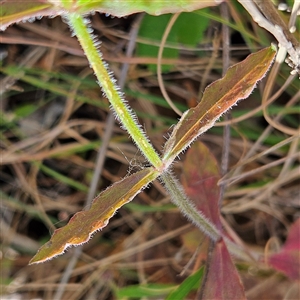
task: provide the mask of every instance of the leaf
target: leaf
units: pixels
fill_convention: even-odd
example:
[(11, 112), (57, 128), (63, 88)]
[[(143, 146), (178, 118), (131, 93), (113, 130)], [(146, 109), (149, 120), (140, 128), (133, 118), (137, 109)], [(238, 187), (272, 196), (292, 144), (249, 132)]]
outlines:
[(205, 90), (201, 101), (196, 107), (189, 110), (184, 113), (179, 122), (175, 127), (168, 141), (166, 142), (165, 147), (163, 160), (167, 166), (171, 164), (176, 157), (184, 150), (201, 134), (213, 126), (217, 119), (239, 100), (248, 97), (256, 85), (257, 81), (261, 79), (267, 72), (273, 60), (276, 52), (272, 46), (250, 55), (243, 61), (229, 68), (225, 76), (209, 85)]
[(96, 11), (110, 15), (120, 17), (126, 16), (138, 12), (146, 12), (153, 15), (158, 15), (168, 13), (173, 13), (186, 11), (187, 12), (205, 7), (219, 5), (224, 0), (184, 0), (186, 1), (179, 0), (175, 1), (171, 0), (159, 0), (143, 1), (145, 0), (133, 1), (107, 0), (79, 0), (75, 1), (65, 0), (14, 0), (1, 0), (0, 19), (0, 30), (5, 30), (7, 26), (17, 22), (24, 21), (37, 17), (62, 15), (69, 12), (76, 11), (83, 14), (92, 13)]
[(181, 177), (181, 181), (186, 194), (193, 203), (196, 209), (201, 213), (215, 225), (220, 232), (222, 227), (219, 210), (219, 203), (218, 205), (220, 189), (217, 184), (220, 178), (220, 176), (217, 161), (208, 148), (201, 142), (197, 141), (188, 151), (183, 165), (183, 172)]
[(222, 239), (215, 244), (211, 254), (211, 257), (207, 273), (207, 279), (204, 286), (203, 291), (203, 295), (202, 299), (226, 300), (231, 299), (237, 299), (241, 300), (246, 299), (243, 286), (238, 273), (231, 259), (231, 257), (228, 251), (225, 243), (223, 239)]
[[(219, 201), (220, 189), (217, 184), (220, 178), (218, 164), (215, 158), (207, 147), (202, 142), (198, 141), (187, 151), (185, 160), (183, 164), (183, 173), (181, 177), (181, 181), (186, 194), (193, 203), (196, 209), (210, 221), (213, 223), (220, 232), (222, 231), (222, 225), (220, 217)], [(205, 283), (203, 293), (203, 299), (246, 299), (244, 294), (243, 287), (236, 269), (232, 261), (223, 238), (214, 245), (207, 272), (207, 280)]]
[(127, 16), (128, 15), (139, 12), (145, 12), (152, 15), (159, 15), (169, 13), (188, 12), (206, 7), (218, 5), (224, 0), (184, 0), (186, 1), (178, 0), (153, 0), (149, 1), (141, 0), (130, 1), (110, 0), (86, 1), (88, 0), (77, 0), (76, 6), (80, 8), (80, 12), (85, 12), (97, 11), (119, 17)]
[(169, 294), (166, 300), (172, 300), (174, 299), (179, 300), (183, 299), (182, 300), (186, 299), (187, 295), (194, 289), (197, 289), (201, 283), (202, 277), (203, 277), (204, 269), (202, 266), (198, 271), (191, 275), (182, 282), (176, 290)]
[[(139, 29), (139, 36), (147, 39), (153, 42), (153, 44), (139, 43), (137, 45), (137, 55), (143, 57), (158, 57), (159, 47), (158, 45), (152, 45), (156, 43), (159, 44), (161, 40), (168, 23), (172, 15), (170, 14), (166, 14), (158, 16), (145, 15), (142, 21), (141, 25)], [(179, 49), (165, 47), (163, 51), (163, 58), (177, 58), (179, 55)], [(168, 36), (167, 41), (168, 42), (176, 43), (176, 33), (172, 29)], [(147, 66), (152, 72), (156, 72), (156, 64), (148, 64)], [(171, 66), (169, 65), (162, 65), (162, 71), (165, 72), (169, 71)]]
[(54, 5), (49, 2), (41, 0), (30, 1), (22, 0), (1, 0), (0, 19), (0, 30), (5, 30), (5, 28), (11, 24), (22, 21), (32, 18), (39, 17), (51, 14), (50, 8)]
[(114, 184), (98, 195), (94, 200), (89, 211), (82, 211), (77, 213), (72, 217), (67, 225), (55, 231), (49, 242), (42, 246), (37, 253), (28, 264), (38, 263), (43, 262), (63, 253), (69, 246), (74, 245), (74, 246), (82, 244), (88, 241), (91, 237), (93, 233), (103, 228), (108, 224), (109, 220), (119, 208), (130, 201), (145, 187), (151, 182), (158, 177), (159, 173), (152, 168), (148, 168), (131, 175), (120, 181)]
[(141, 299), (145, 297), (154, 297), (166, 295), (173, 287), (172, 285), (166, 284), (154, 284), (150, 283), (148, 284), (143, 284), (127, 286), (122, 288), (118, 288), (115, 292), (116, 296), (115, 294), (116, 299)]
[(284, 273), (293, 280), (300, 280), (300, 218), (294, 222), (289, 231), (287, 239), (285, 243), (280, 252), (272, 255), (268, 259), (268, 263), (274, 268)]
[[(176, 45), (178, 44), (187, 46), (194, 47), (203, 39), (203, 35), (209, 24), (209, 19), (200, 17), (194, 13), (181, 13), (172, 28), (167, 39), (167, 43), (172, 43)], [(171, 14), (167, 14), (158, 16), (145, 15), (139, 29), (139, 36), (158, 43), (159, 44), (163, 36), (165, 30), (172, 16)], [(147, 57), (158, 57), (159, 46), (145, 43), (137, 43), (137, 55)], [(179, 50), (175, 48), (171, 48), (165, 47), (163, 51), (163, 58), (177, 58), (179, 55)], [(162, 71), (169, 71), (171, 65), (162, 65)], [(156, 64), (149, 64), (148, 68), (153, 71), (156, 71)], [(204, 11), (208, 14), (208, 9)]]

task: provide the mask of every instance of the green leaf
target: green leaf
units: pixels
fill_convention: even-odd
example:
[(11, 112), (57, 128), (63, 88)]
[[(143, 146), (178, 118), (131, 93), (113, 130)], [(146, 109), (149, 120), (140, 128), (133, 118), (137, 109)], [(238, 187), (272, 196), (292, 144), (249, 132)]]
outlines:
[[(202, 40), (205, 29), (206, 30), (209, 23), (209, 19), (200, 17), (194, 13), (181, 13), (168, 35), (167, 42), (178, 46), (182, 45), (187, 46), (194, 47)], [(166, 28), (172, 16), (170, 13), (165, 15), (157, 16), (146, 15), (143, 19), (139, 32), (140, 37), (148, 39), (148, 40), (159, 44)], [(137, 47), (137, 53), (139, 56), (150, 57), (157, 57), (158, 55), (159, 47), (148, 43), (139, 43)], [(175, 47), (171, 48), (165, 47), (163, 53), (163, 58), (177, 58), (179, 54), (179, 50)], [(163, 65), (161, 70), (166, 71), (170, 70), (170, 65)], [(156, 65), (148, 65), (152, 71), (156, 71)], [(208, 9), (204, 10), (208, 13)]]
[(37, 109), (37, 105), (31, 104), (25, 104), (27, 105), (23, 105), (14, 110), (15, 115), (18, 117), (23, 117), (23, 118), (28, 116), (33, 113)]
[(269, 47), (250, 55), (243, 61), (229, 68), (224, 77), (212, 83), (205, 90), (201, 102), (195, 107), (185, 112), (178, 123), (175, 127), (169, 139), (165, 144), (163, 160), (166, 166), (170, 165), (177, 156), (184, 150), (201, 134), (210, 129), (223, 113), (236, 104), (238, 100), (247, 98), (255, 87), (257, 82), (265, 75), (271, 65), (276, 53), (274, 47)]
[(200, 286), (201, 282), (204, 272), (204, 267), (201, 267), (198, 271), (191, 275), (182, 282), (176, 290), (169, 294), (166, 300), (170, 300), (177, 299), (175, 300), (187, 299), (186, 297), (189, 293), (191, 291), (198, 288)]
[(146, 284), (144, 285), (133, 285), (118, 289), (115, 293), (116, 293), (116, 299), (122, 299), (126, 298), (135, 299), (141, 299), (142, 297), (161, 296), (165, 295), (174, 287), (169, 285), (163, 284)]
[[(144, 18), (139, 30), (139, 36), (153, 42), (159, 44), (162, 38), (164, 32), (171, 17), (170, 13), (165, 15), (157, 16), (146, 15)], [(159, 47), (151, 44), (141, 43), (137, 43), (137, 55), (143, 57), (158, 57)], [(163, 53), (163, 58), (178, 58), (179, 53), (178, 49), (165, 47)], [(167, 42), (169, 43), (171, 42), (176, 43), (176, 33), (172, 29), (168, 36)], [(151, 71), (156, 72), (156, 64), (149, 64), (148, 67)], [(162, 71), (165, 72), (169, 70), (171, 66), (169, 65), (162, 65)]]
[(179, 0), (175, 1), (171, 0), (153, 0), (149, 1), (141, 0), (137, 1), (103, 0), (58, 0), (54, 1), (38, 0), (29, 1), (21, 0), (1, 0), (0, 19), (0, 30), (5, 30), (7, 26), (17, 22), (23, 21), (37, 17), (50, 16), (55, 16), (76, 11), (78, 13), (84, 14), (91, 13), (96, 11), (114, 16), (121, 17), (140, 12), (147, 12), (148, 14), (157, 15), (168, 13), (173, 13), (186, 11), (187, 12), (206, 7), (220, 4), (223, 0), (184, 0), (186, 1)]
[(49, 15), (50, 9), (53, 5), (49, 2), (40, 0), (31, 1), (17, 0), (5, 0), (1, 2), (0, 17), (0, 30), (5, 30), (5, 28), (11, 24), (21, 21), (36, 17), (42, 16)]
[(187, 12), (193, 11), (199, 9), (206, 7), (212, 6), (219, 5), (223, 0), (180, 0), (150, 0), (152, 1), (138, 0), (132, 1), (126, 0), (122, 1), (118, 0), (77, 0), (76, 8), (78, 6), (80, 12), (85, 12), (98, 11), (115, 16), (120, 17), (126, 16), (134, 13), (141, 12), (145, 12), (152, 15), (159, 15), (168, 13)]
[(55, 231), (49, 242), (42, 246), (37, 253), (31, 260), (29, 264), (38, 263), (43, 262), (63, 253), (69, 246), (74, 245), (74, 246), (82, 244), (88, 241), (91, 237), (93, 233), (105, 227), (108, 223), (110, 218), (115, 214), (116, 210), (133, 199), (143, 188), (158, 177), (159, 172), (152, 168), (147, 168), (129, 176), (111, 186), (97, 196), (94, 200), (89, 211), (82, 211), (75, 214), (71, 219), (67, 225)]

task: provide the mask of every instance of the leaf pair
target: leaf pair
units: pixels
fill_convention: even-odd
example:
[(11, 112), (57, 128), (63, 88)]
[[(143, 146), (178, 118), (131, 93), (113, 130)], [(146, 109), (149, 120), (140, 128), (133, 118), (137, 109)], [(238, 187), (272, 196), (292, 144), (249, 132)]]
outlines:
[[(154, 168), (147, 168), (129, 176), (123, 180), (111, 186), (99, 195), (93, 202), (91, 210), (77, 213), (66, 226), (55, 231), (50, 241), (42, 247), (29, 264), (42, 262), (61, 254), (71, 245), (78, 245), (88, 241), (92, 234), (96, 231), (106, 226), (108, 221), (120, 207), (133, 199), (135, 195), (151, 182), (168, 170), (176, 157), (184, 150), (201, 134), (210, 128), (220, 116), (239, 100), (248, 96), (255, 86), (257, 81), (262, 78), (270, 66), (276, 53), (271, 46), (251, 55), (242, 62), (231, 67), (223, 78), (211, 84), (205, 91), (201, 102), (196, 107), (185, 112), (179, 122), (175, 127), (169, 139), (166, 143), (162, 161), (163, 168), (157, 170)], [(200, 207), (211, 221), (220, 231), (221, 225), (217, 212), (207, 208)], [(209, 180), (213, 191), (216, 182), (214, 177)], [(193, 182), (193, 176), (188, 180)]]

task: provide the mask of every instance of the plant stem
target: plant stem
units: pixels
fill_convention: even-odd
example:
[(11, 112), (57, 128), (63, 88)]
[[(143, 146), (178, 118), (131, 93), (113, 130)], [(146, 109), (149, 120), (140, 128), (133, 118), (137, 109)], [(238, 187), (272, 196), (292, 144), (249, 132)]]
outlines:
[(216, 228), (214, 224), (205, 217), (203, 216), (201, 212), (197, 210), (189, 198), (186, 196), (183, 188), (176, 178), (169, 172), (164, 172), (160, 177), (169, 193), (171, 197), (172, 202), (177, 206), (178, 206), (182, 213), (189, 219), (206, 235), (210, 237), (213, 242), (217, 242), (221, 238), (223, 238), (228, 248), (229, 252), (235, 256), (245, 260), (246, 261), (250, 261), (252, 260), (246, 252), (230, 240)]
[[(179, 183), (170, 173), (165, 170), (166, 167), (153, 147), (137, 122), (137, 117), (125, 103), (119, 90), (114, 80), (107, 70), (106, 65), (103, 61), (101, 53), (98, 48), (97, 42), (87, 26), (88, 22), (79, 13), (69, 13), (66, 16), (69, 25), (77, 37), (87, 57), (91, 67), (94, 71), (100, 86), (110, 102), (118, 118), (149, 162), (161, 173), (161, 178), (170, 194), (172, 200), (181, 210), (194, 224), (214, 241), (218, 241), (221, 237), (221, 234), (216, 227), (199, 212), (185, 194)], [(231, 252), (235, 252), (236, 248), (232, 243), (227, 241), (230, 246)]]
[(188, 218), (202, 231), (207, 235), (214, 241), (218, 241), (221, 235), (216, 227), (205, 217), (197, 210), (189, 198), (185, 194), (183, 188), (176, 178), (169, 172), (164, 172), (160, 177), (162, 180), (171, 197), (172, 202), (179, 207), (182, 213)]
[(138, 125), (136, 116), (132, 110), (125, 104), (125, 100), (122, 99), (122, 95), (115, 83), (115, 81), (109, 73), (105, 63), (102, 59), (102, 56), (94, 36), (90, 33), (91, 29), (87, 27), (88, 22), (79, 13), (68, 13), (66, 16), (69, 25), (77, 37), (83, 49), (92, 69), (93, 69), (98, 80), (98, 82), (111, 104), (115, 112), (117, 117), (146, 158), (156, 169), (160, 170), (163, 168), (163, 164), (159, 156), (151, 144), (142, 130), (140, 125)]

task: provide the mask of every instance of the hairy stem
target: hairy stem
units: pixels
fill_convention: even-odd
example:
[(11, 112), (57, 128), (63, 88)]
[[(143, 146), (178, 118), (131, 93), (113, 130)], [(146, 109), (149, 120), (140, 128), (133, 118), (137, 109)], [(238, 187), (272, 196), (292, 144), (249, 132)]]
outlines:
[(206, 235), (210, 237), (213, 242), (217, 242), (222, 236), (228, 248), (229, 252), (235, 256), (248, 261), (252, 260), (246, 252), (235, 244), (226, 237), (216, 228), (214, 224), (201, 214), (195, 207), (191, 200), (186, 196), (183, 188), (176, 178), (169, 172), (164, 172), (160, 177), (169, 193), (171, 197), (172, 202), (177, 206), (178, 206), (182, 213), (189, 219)]
[[(166, 167), (138, 124), (135, 115), (125, 103), (120, 92), (114, 82), (114, 80), (107, 70), (106, 65), (103, 61), (95, 39), (90, 32), (90, 28), (87, 27), (87, 22), (82, 16), (77, 13), (69, 13), (66, 17), (70, 27), (74, 32), (78, 39), (99, 82), (99, 83), (110, 102), (118, 118), (149, 162), (161, 173), (161, 178), (171, 196), (172, 200), (191, 221), (202, 231), (214, 241), (218, 241), (222, 236), (218, 229), (196, 209), (192, 203), (185, 194), (183, 189), (180, 184), (170, 173), (165, 170)], [(225, 239), (231, 253), (241, 254), (234, 244)]]
[(221, 236), (217, 228), (206, 218), (198, 211), (197, 211), (195, 207), (189, 198), (185, 194), (183, 188), (179, 182), (169, 172), (164, 172), (160, 177), (162, 180), (171, 197), (172, 202), (179, 207), (182, 213), (193, 222), (196, 226), (213, 240), (217, 241)]
[(151, 144), (146, 137), (140, 126), (138, 125), (136, 116), (132, 110), (126, 105), (118, 88), (114, 83), (115, 81), (109, 73), (104, 62), (103, 62), (101, 53), (97, 46), (97, 42), (90, 32), (91, 30), (87, 26), (87, 22), (79, 13), (69, 13), (65, 16), (67, 19), (70, 27), (74, 32), (80, 43), (90, 64), (94, 71), (100, 86), (110, 102), (115, 112), (117, 117), (146, 158), (156, 169), (162, 169), (163, 164), (159, 156)]

